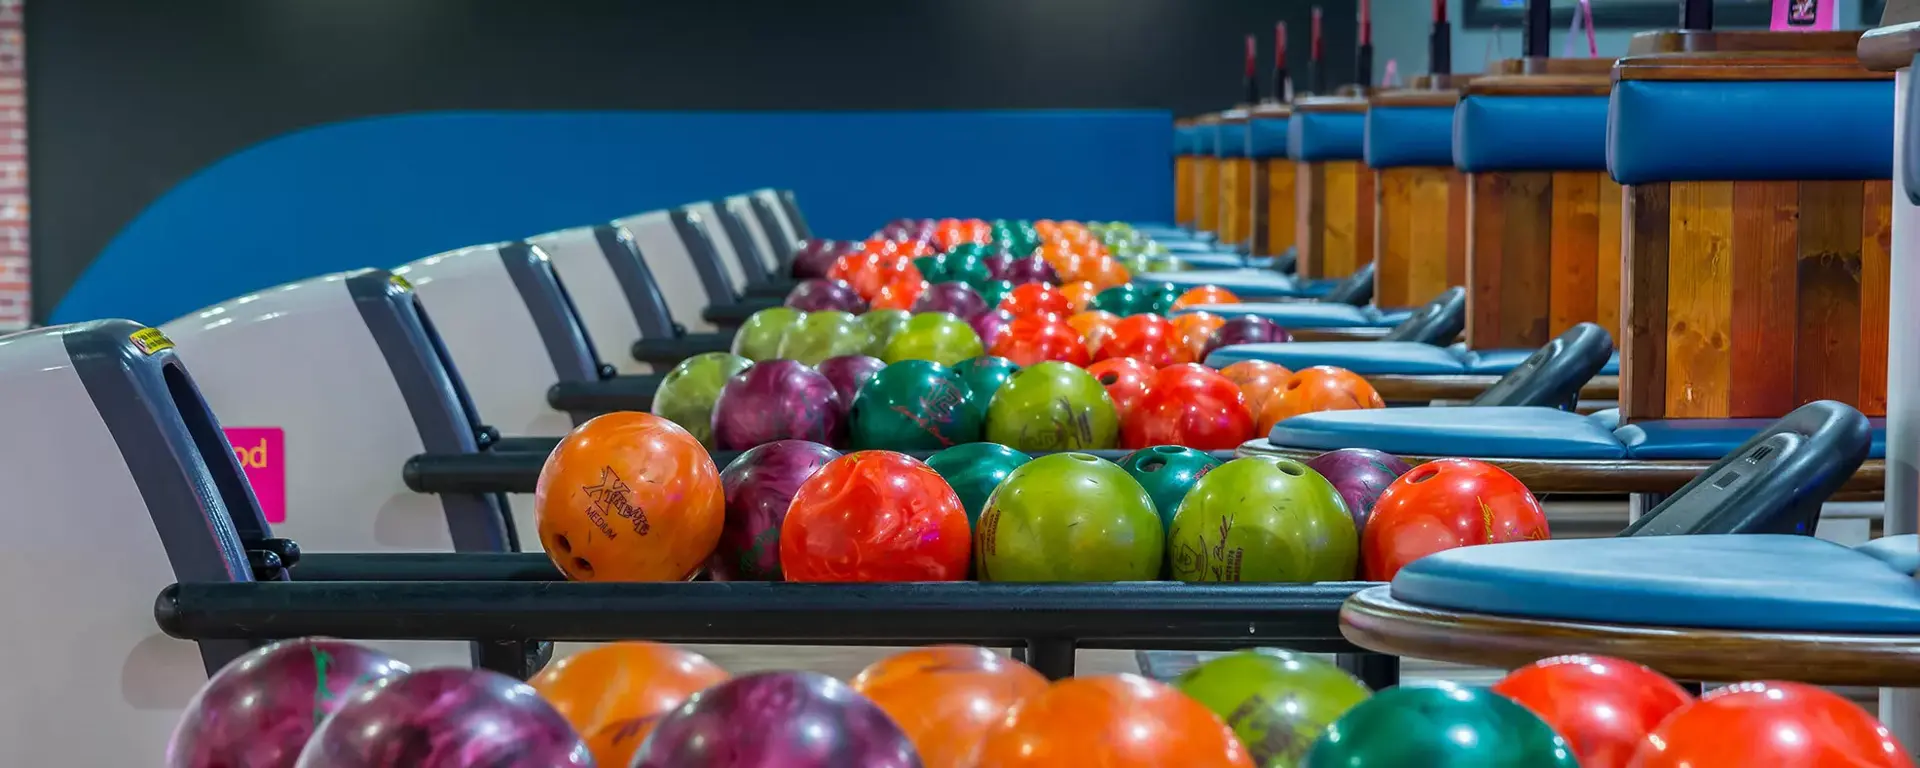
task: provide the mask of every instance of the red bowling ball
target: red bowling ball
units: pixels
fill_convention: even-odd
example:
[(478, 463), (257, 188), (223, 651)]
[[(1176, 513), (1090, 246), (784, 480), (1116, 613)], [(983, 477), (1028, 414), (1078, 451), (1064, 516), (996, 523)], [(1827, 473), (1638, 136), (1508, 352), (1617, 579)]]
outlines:
[(1714, 690), (1665, 719), (1642, 744), (1630, 764), (1635, 768), (1740, 768), (1783, 767), (1910, 768), (1916, 762), (1879, 721), (1846, 698), (1822, 688), (1801, 683), (1766, 681), (1741, 683)]
[(1229, 380), (1204, 366), (1189, 363), (1162, 368), (1148, 381), (1145, 394), (1122, 419), (1122, 448), (1137, 449), (1157, 445), (1177, 445), (1202, 450), (1231, 450), (1254, 437), (1254, 423), (1239, 387)]
[(1366, 580), (1389, 582), (1402, 567), (1422, 557), (1445, 550), (1476, 545), (1550, 538), (1548, 523), (1541, 506), (1525, 485), (1501, 468), (1475, 459), (1438, 459), (1416, 467), (1399, 477), (1380, 495), (1361, 538), (1361, 557)]
[(1114, 403), (1117, 414), (1124, 423), (1131, 411), (1147, 393), (1149, 381), (1156, 372), (1154, 368), (1134, 358), (1110, 358), (1095, 363), (1087, 367), (1087, 371), (1101, 383)]
[(1650, 668), (1617, 658), (1583, 655), (1546, 658), (1513, 672), (1494, 685), (1492, 690), (1529, 708), (1571, 744), (1582, 768), (1625, 768), (1645, 736), (1673, 712), (1693, 702), (1693, 697), (1671, 680)]
[(1011, 312), (1017, 317), (1023, 317), (1031, 315), (1051, 315), (1062, 319), (1073, 313), (1072, 300), (1054, 286), (1042, 283), (1024, 283), (1016, 286), (1000, 303), (1000, 307)]
[(1054, 360), (1085, 367), (1089, 362), (1090, 357), (1079, 334), (1063, 320), (1052, 314), (1016, 316), (997, 337), (989, 349), (989, 354), (1010, 360), (1023, 368), (1050, 360)]
[(780, 535), (780, 562), (787, 581), (814, 582), (873, 582), (952, 581), (966, 579), (971, 552), (971, 526), (959, 496), (935, 470), (904, 454), (887, 451), (860, 451), (830, 461), (800, 486), (784, 519)]
[(1133, 358), (1156, 368), (1165, 367), (1173, 363), (1176, 334), (1171, 322), (1165, 317), (1152, 314), (1138, 314), (1121, 319), (1101, 344), (1100, 359), (1119, 358)]

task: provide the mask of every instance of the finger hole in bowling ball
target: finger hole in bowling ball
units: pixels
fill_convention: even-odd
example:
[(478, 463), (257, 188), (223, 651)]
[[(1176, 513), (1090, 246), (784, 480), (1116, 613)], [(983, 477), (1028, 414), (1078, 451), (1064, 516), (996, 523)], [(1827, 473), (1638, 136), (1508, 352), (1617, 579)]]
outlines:
[(1299, 388), (1303, 382), (1297, 379), (1287, 381), (1285, 388), (1287, 390), (1293, 390)]
[(1119, 377), (1116, 373), (1110, 371), (1102, 374), (1098, 379), (1101, 384), (1106, 385), (1111, 385), (1117, 382)]
[(1408, 480), (1411, 483), (1419, 483), (1424, 482), (1436, 476), (1440, 470), (1430, 467), (1421, 467), (1414, 471)]
[(1297, 462), (1283, 459), (1277, 459), (1273, 461), (1273, 465), (1285, 474), (1292, 476), (1302, 476), (1305, 472), (1305, 468)]
[(1141, 462), (1139, 466), (1140, 470), (1146, 472), (1154, 472), (1166, 466), (1167, 460), (1157, 457), (1149, 457)]
[(571, 549), (570, 542), (564, 534), (555, 534), (555, 541), (556, 547), (563, 552), (570, 553)]
[(590, 562), (584, 558), (575, 556), (573, 559), (573, 564), (582, 577), (589, 578), (593, 577), (594, 569)]
[(1069, 456), (1076, 460), (1089, 463), (1095, 463), (1100, 460), (1096, 457), (1088, 454), (1080, 453), (1070, 453)]

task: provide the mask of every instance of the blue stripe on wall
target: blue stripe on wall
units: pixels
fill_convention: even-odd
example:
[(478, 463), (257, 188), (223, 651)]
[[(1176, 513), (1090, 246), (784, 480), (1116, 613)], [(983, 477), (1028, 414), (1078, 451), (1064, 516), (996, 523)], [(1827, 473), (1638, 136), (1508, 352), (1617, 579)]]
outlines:
[(1171, 208), (1171, 116), (1162, 111), (1037, 111), (1033, 112), (811, 113), (510, 112), (411, 114), (327, 125), (279, 137), (230, 156), (170, 189), (116, 236), (50, 314), (54, 323), (120, 316), (155, 325), (235, 295), (322, 273), (368, 266), (394, 266), (447, 248), (510, 239), (764, 187), (794, 188), (817, 234), (860, 238), (888, 219), (903, 216), (1168, 220)]

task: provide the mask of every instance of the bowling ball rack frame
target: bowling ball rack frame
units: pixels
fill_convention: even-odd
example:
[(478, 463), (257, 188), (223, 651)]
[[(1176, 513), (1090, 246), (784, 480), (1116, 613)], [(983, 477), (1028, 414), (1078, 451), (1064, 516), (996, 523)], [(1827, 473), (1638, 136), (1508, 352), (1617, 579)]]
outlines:
[(1346, 598), (1374, 583), (1198, 584), (1175, 582), (1059, 583), (793, 583), (769, 582), (570, 583), (539, 553), (306, 554), (291, 568), (291, 580), (169, 584), (154, 605), (156, 623), (168, 636), (191, 641), (263, 641), (309, 636), (362, 640), (474, 641), (484, 648), (479, 664), (524, 679), (545, 663), (545, 643), (640, 639), (677, 643), (872, 646), (959, 643), (1013, 648), (1038, 670), (1054, 680), (1072, 676), (1077, 648), (1224, 651), (1262, 645), (1342, 655), (1341, 663), (1375, 689), (1398, 684), (1400, 659), (1365, 651), (1342, 637), (1337, 616)]

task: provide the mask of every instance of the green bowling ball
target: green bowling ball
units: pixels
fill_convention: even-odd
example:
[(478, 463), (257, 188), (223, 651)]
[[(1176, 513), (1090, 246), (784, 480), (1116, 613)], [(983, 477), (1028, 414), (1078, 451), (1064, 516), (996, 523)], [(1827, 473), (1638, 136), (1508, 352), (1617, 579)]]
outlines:
[(780, 306), (761, 310), (750, 316), (737, 331), (731, 346), (731, 353), (755, 362), (776, 358), (782, 341), (789, 330), (798, 324), (806, 317), (806, 313), (788, 307)]
[(939, 279), (927, 278), (930, 283), (955, 281), (963, 282), (975, 287), (990, 281), (990, 272), (984, 257), (990, 253), (985, 246), (967, 244), (973, 247), (966, 250), (957, 249), (952, 252), (936, 257), (941, 275)]
[(943, 266), (938, 256), (923, 256), (912, 259), (912, 263), (928, 283), (943, 282), (952, 279), (945, 275)]
[(1245, 457), (1226, 462), (1199, 479), (1177, 507), (1169, 533), (1172, 578), (1192, 582), (1313, 582), (1355, 579), (1358, 563), (1358, 535), (1341, 496), (1327, 479), (1295, 460), (1272, 457)]
[(892, 363), (908, 360), (924, 360), (939, 363), (944, 366), (954, 364), (962, 360), (984, 354), (985, 348), (978, 335), (967, 322), (950, 313), (940, 312), (924, 312), (915, 315), (888, 341), (879, 357), (885, 362)]
[(1159, 256), (1150, 262), (1146, 271), (1150, 273), (1169, 272), (1184, 272), (1189, 270), (1188, 265), (1179, 258), (1171, 256)]
[(1184, 673), (1172, 685), (1216, 714), (1232, 728), (1258, 767), (1265, 768), (1295, 768), (1327, 727), (1370, 696), (1369, 688), (1339, 667), (1315, 657), (1283, 650), (1262, 648), (1239, 651), (1212, 659)]
[(974, 442), (948, 448), (932, 455), (926, 463), (943, 477), (958, 495), (967, 513), (970, 524), (977, 524), (988, 498), (1015, 469), (1033, 460), (1031, 456), (1008, 447), (988, 442)]
[(1164, 554), (1164, 532), (1145, 490), (1116, 465), (1088, 454), (1068, 452), (1042, 456), (1015, 469), (989, 497), (977, 525), (974, 545), (976, 573), (980, 581), (1019, 582), (1095, 582), (1156, 580)]
[(869, 311), (859, 317), (870, 334), (871, 342), (862, 353), (875, 357), (880, 357), (886, 345), (897, 332), (906, 326), (913, 315), (907, 310), (901, 309), (881, 309)]
[(787, 332), (778, 348), (777, 357), (796, 361), (811, 366), (832, 357), (864, 353), (872, 342), (872, 334), (858, 317), (844, 311), (822, 311), (809, 313)]
[(1187, 447), (1170, 445), (1145, 448), (1126, 455), (1117, 463), (1147, 490), (1164, 525), (1170, 528), (1177, 508), (1196, 482), (1222, 463), (1206, 452)]
[(1378, 693), (1348, 711), (1321, 734), (1300, 765), (1306, 768), (1575, 768), (1579, 765), (1570, 746), (1560, 735), (1526, 708), (1486, 688), (1439, 684), (1395, 687)]
[(860, 388), (848, 413), (849, 442), (854, 450), (878, 449), (899, 451), (938, 450), (979, 440), (982, 432), (981, 419), (969, 403), (971, 394), (966, 385), (944, 365), (924, 360), (908, 360), (889, 365), (875, 374)]
[(972, 396), (969, 402), (984, 419), (992, 398), (1013, 375), (1021, 370), (1019, 366), (1006, 358), (991, 356), (980, 356), (963, 360), (953, 366), (953, 372), (969, 385)]
[(1003, 299), (1012, 292), (1015, 286), (1011, 281), (1003, 280), (990, 280), (981, 285), (974, 286), (989, 308), (997, 308)]
[(1161, 282), (1152, 285), (1142, 290), (1147, 299), (1144, 312), (1163, 315), (1172, 310), (1173, 305), (1184, 292), (1184, 290), (1170, 283)]
[(710, 450), (714, 448), (711, 426), (712, 415), (719, 393), (729, 379), (752, 366), (753, 362), (742, 356), (719, 352), (708, 352), (684, 359), (669, 370), (656, 389), (651, 406), (651, 413), (674, 422), (687, 430)]
[(995, 394), (988, 405), (985, 439), (1025, 451), (1058, 451), (1110, 449), (1118, 444), (1119, 420), (1111, 399), (1097, 379), (1082, 368), (1061, 361), (1045, 361), (1015, 373)]
[(1149, 294), (1130, 282), (1103, 290), (1096, 294), (1090, 303), (1091, 309), (1109, 312), (1122, 317), (1145, 313), (1150, 309), (1151, 301)]

